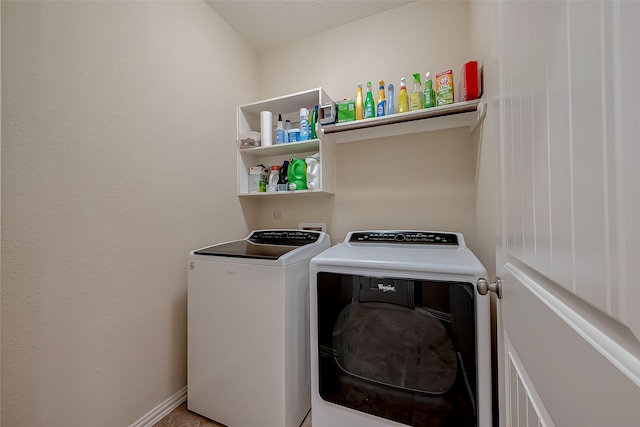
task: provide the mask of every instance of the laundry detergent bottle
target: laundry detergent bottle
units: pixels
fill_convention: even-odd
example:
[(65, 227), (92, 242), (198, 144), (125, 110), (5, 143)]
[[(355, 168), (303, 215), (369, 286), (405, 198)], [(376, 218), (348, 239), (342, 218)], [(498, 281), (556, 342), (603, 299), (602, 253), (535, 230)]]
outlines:
[(288, 169), (289, 189), (292, 190), (307, 190), (306, 177), (306, 164), (304, 159), (296, 158), (291, 158)]
[(288, 191), (289, 187), (288, 174), (289, 160), (284, 160), (283, 164), (280, 168), (279, 175), (279, 179), (277, 183), (277, 191)]

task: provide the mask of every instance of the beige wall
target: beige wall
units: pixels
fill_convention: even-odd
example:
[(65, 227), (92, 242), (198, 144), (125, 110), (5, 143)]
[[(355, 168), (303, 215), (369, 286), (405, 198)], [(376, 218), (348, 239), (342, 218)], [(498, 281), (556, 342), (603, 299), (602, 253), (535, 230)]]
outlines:
[(495, 255), (497, 220), (495, 194), (497, 190), (497, 182), (495, 178), (495, 171), (499, 166), (499, 117), (493, 101), (498, 97), (498, 55), (496, 39), (497, 24), (496, 20), (497, 6), (496, 1), (476, 0), (471, 0), (469, 4), (470, 10), (470, 25), (471, 55), (483, 64), (484, 72), (484, 95), (487, 106), (487, 113), (486, 118), (474, 134), (474, 140), (479, 148), (478, 159), (476, 203), (476, 220), (478, 225), (476, 231), (477, 244), (475, 252), (485, 266), (491, 279), (495, 277), (496, 266)]
[[(476, 239), (475, 186), (478, 141), (465, 129), (452, 130), (342, 144), (337, 147), (336, 177), (336, 193), (334, 197), (297, 199), (293, 198), (263, 200), (260, 209), (260, 227), (297, 227), (299, 222), (326, 222), (333, 242), (342, 241), (349, 230), (378, 228), (421, 229), (462, 231), (472, 249), (477, 249)], [(320, 86), (335, 100), (348, 97), (355, 98), (357, 82), (373, 81), (376, 98), (378, 79), (394, 84), (397, 94), (401, 77), (405, 77), (411, 91), (412, 73), (430, 71), (432, 75), (453, 68), (456, 83), (462, 64), (470, 59), (469, 7), (466, 1), (420, 1), (316, 35), (294, 39), (277, 49), (261, 51), (259, 55), (259, 98), (268, 98)], [(277, 221), (272, 218), (275, 210), (281, 211), (282, 219)], [(307, 63), (299, 58), (306, 51)]]
[(235, 149), (235, 106), (255, 100), (257, 55), (203, 2), (2, 2), (2, 423), (13, 426), (127, 426), (186, 385), (186, 256), (189, 249), (243, 235), (256, 218), (244, 218), (233, 184)]

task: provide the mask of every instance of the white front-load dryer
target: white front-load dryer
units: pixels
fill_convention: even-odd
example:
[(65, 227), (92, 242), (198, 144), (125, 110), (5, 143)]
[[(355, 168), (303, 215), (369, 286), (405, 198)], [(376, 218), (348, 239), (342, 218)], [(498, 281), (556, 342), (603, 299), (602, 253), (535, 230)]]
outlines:
[(188, 409), (229, 427), (298, 427), (310, 409), (309, 260), (330, 246), (329, 236), (322, 232), (295, 230), (256, 230), (244, 239), (219, 244), (191, 251), (188, 258)]
[(376, 230), (347, 233), (345, 241), (317, 255), (310, 262), (312, 410), (313, 427), (381, 427), (385, 426), (444, 427), (490, 427), (492, 423), (492, 405), (490, 325), (489, 297), (478, 294), (476, 281), (487, 276), (485, 269), (465, 244), (462, 234), (445, 232)]

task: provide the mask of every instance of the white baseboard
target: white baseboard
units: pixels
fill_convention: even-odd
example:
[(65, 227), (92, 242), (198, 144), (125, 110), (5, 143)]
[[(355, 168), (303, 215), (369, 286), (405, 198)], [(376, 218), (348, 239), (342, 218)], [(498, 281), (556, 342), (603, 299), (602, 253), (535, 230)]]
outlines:
[(128, 427), (151, 427), (158, 422), (181, 404), (186, 401), (187, 395), (187, 385), (172, 396), (151, 410)]

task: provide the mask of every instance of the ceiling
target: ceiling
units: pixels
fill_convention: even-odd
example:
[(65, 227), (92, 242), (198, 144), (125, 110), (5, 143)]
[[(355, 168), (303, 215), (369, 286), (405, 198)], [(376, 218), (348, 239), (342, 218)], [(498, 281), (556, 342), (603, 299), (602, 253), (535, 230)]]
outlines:
[(206, 0), (210, 7), (214, 10), (249, 43), (258, 50), (284, 44), (288, 40), (306, 35), (314, 34), (411, 3), (417, 0), (371, 0), (367, 1), (361, 0)]

